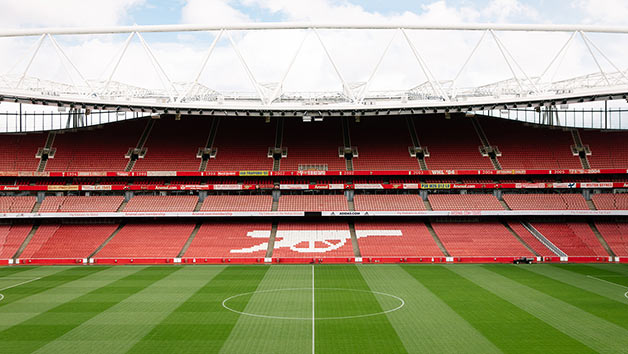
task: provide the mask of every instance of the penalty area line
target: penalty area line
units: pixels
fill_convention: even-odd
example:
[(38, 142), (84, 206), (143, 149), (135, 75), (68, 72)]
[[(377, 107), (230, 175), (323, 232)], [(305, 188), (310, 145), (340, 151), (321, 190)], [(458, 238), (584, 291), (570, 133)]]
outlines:
[[(6, 287), (0, 289), (0, 291), (2, 291), (17, 287), (18, 286), (26, 284), (40, 279), (42, 278), (40, 277), (32, 279), (22, 282)], [(0, 300), (1, 302), (4, 298), (4, 294), (0, 294)]]
[[(606, 283), (620, 287), (624, 289), (627, 289), (627, 287), (623, 285), (612, 282), (602, 279), (589, 275), (587, 275), (587, 277), (601, 281)], [(628, 290), (624, 293), (624, 298), (625, 296), (628, 300)]]

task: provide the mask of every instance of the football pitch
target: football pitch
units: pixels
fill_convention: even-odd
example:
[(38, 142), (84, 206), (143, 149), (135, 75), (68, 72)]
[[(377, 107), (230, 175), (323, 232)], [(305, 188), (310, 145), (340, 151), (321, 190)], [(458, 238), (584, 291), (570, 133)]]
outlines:
[(0, 267), (0, 353), (314, 353), (590, 353), (628, 353), (628, 265), (610, 264), (582, 265), (358, 265), (148, 266)]

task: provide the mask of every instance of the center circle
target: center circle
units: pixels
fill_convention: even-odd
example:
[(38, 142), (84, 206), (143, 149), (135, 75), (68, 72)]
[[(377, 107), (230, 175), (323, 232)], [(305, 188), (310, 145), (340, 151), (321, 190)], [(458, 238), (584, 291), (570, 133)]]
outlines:
[[(222, 301), (222, 306), (229, 311), (243, 315), (261, 318), (289, 320), (330, 320), (347, 319), (368, 317), (386, 314), (399, 310), (405, 305), (405, 301), (400, 297), (386, 293), (368, 290), (337, 288), (310, 288), (285, 288), (256, 291), (238, 294), (227, 298)], [(382, 311), (369, 312), (363, 309), (364, 300), (369, 297), (372, 302), (374, 297)], [(264, 303), (263, 310), (249, 311), (245, 308), (254, 294), (257, 300)], [(314, 298), (318, 301), (312, 307), (312, 302)], [(312, 314), (323, 312), (322, 316)], [(238, 309), (239, 304), (242, 309)]]

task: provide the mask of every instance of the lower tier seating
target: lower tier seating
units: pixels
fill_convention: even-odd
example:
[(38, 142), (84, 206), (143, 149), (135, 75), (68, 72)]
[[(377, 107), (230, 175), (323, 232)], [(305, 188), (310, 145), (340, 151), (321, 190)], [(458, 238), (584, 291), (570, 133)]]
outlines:
[(138, 224), (134, 223), (125, 225), (113, 238), (106, 246), (95, 255), (95, 258), (139, 258), (162, 257), (176, 257), (182, 249), (195, 227), (195, 223), (174, 223), (158, 222), (160, 223), (142, 224)]
[(628, 194), (596, 194), (592, 196), (592, 200), (595, 206), (599, 210), (628, 210)]
[(267, 251), (271, 228), (271, 222), (204, 222), (184, 255), (186, 257), (194, 257), (199, 258), (208, 257), (234, 258), (245, 257), (264, 257)]
[(354, 198), (355, 211), (424, 211), (426, 208), (421, 197), (415, 194), (396, 194), (384, 195), (356, 194)]
[(490, 194), (430, 194), (428, 198), (433, 210), (502, 210), (504, 209), (497, 198)]
[(193, 212), (198, 202), (198, 196), (158, 196), (138, 195), (130, 199), (123, 211), (126, 212)]
[(444, 255), (438, 246), (423, 222), (384, 222), (371, 221), (367, 222), (356, 222), (355, 225), (359, 248), (363, 257), (443, 257)]
[(116, 224), (66, 225), (52, 224), (40, 226), (19, 258), (85, 258), (89, 256), (115, 231), (118, 225)]
[(13, 224), (15, 225), (6, 224), (4, 225), (0, 225), (0, 259), (7, 259), (13, 257), (25, 240), (32, 228), (32, 225), (28, 224)]
[(622, 222), (596, 222), (595, 224), (599, 231), (602, 235), (609, 246), (616, 256), (624, 257), (628, 256), (628, 223)]
[(116, 212), (124, 200), (124, 196), (48, 196), (43, 201), (39, 210), (39, 212)]
[(201, 211), (239, 211), (243, 212), (248, 211), (271, 211), (272, 207), (273, 197), (269, 195), (210, 195), (205, 198), (201, 207)]
[(278, 228), (273, 251), (273, 257), (302, 258), (354, 257), (349, 227), (346, 222), (280, 222)]
[(519, 222), (509, 222), (508, 225), (519, 235), (522, 240), (536, 252), (539, 256), (544, 257), (553, 257), (558, 256), (548, 248), (542, 243), (533, 235)]
[(348, 210), (348, 205), (347, 200), (344, 195), (338, 194), (332, 195), (282, 195), (279, 200), (278, 209), (280, 211), (344, 211)]
[(0, 213), (28, 213), (32, 211), (34, 206), (36, 203), (36, 198), (32, 196), (2, 196), (0, 199)]
[(512, 210), (588, 210), (589, 208), (583, 196), (579, 194), (504, 194), (503, 199)]
[(432, 226), (448, 252), (455, 257), (474, 256), (497, 257), (501, 256), (510, 257), (531, 257), (534, 255), (510, 233), (501, 223), (495, 222), (460, 223), (452, 222), (433, 222)]
[(610, 256), (604, 249), (588, 224), (582, 222), (564, 223), (536, 222), (531, 224), (552, 243), (569, 256)]

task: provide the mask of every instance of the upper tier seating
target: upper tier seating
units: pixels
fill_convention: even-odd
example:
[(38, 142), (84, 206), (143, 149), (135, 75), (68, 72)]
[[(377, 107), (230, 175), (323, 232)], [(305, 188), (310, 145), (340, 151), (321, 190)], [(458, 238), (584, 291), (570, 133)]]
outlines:
[(52, 146), (56, 149), (54, 158), (47, 160), (45, 171), (124, 171), (129, 160), (124, 157), (130, 148), (135, 148), (147, 123), (145, 119), (124, 122), (107, 124), (103, 128), (91, 130), (84, 129), (74, 132), (57, 133)]
[(531, 224), (552, 243), (569, 256), (609, 256), (598, 240), (588, 224), (583, 222), (577, 223), (561, 223), (535, 222)]
[(504, 194), (503, 199), (512, 210), (588, 210), (589, 208), (583, 196), (579, 194)]
[(597, 210), (628, 210), (628, 194), (595, 194), (592, 196), (592, 200)]
[(363, 222), (359, 221), (355, 223), (356, 235), (358, 239), (359, 248), (363, 257), (442, 257), (445, 255), (441, 251), (428, 230), (425, 224), (421, 222), (405, 222), (373, 221)]
[(36, 203), (36, 197), (32, 196), (0, 196), (0, 213), (28, 213), (32, 211)]
[(498, 200), (493, 194), (431, 194), (427, 196), (433, 210), (505, 210)]
[(414, 118), (415, 125), (420, 144), (427, 147), (430, 156), (425, 158), (428, 169), (433, 170), (437, 170), (456, 169), (460, 170), (469, 169), (495, 169), (489, 157), (483, 157), (480, 152), (479, 148), (482, 144), (470, 120), (458, 115), (452, 115), (451, 119), (444, 119), (441, 115), (434, 117), (418, 117)]
[[(280, 167), (282, 171), (291, 170), (313, 170), (317, 169), (334, 171), (339, 170), (346, 170), (346, 166), (345, 159), (338, 157), (338, 147), (343, 146), (342, 129), (340, 119), (327, 119), (322, 122), (317, 122), (305, 123), (297, 119), (286, 119), (284, 124), (283, 141), (282, 145), (288, 149), (288, 153), (287, 158), (281, 159)], [(315, 165), (318, 167), (306, 167)]]
[(215, 158), (210, 159), (207, 165), (207, 171), (230, 171), (253, 170), (272, 170), (273, 166), (273, 158), (267, 158), (268, 148), (274, 146), (275, 131), (276, 127), (275, 120), (272, 124), (266, 123), (261, 119), (239, 118), (234, 118), (230, 117), (221, 119), (218, 128), (213, 147), (217, 148), (217, 154)]
[(237, 258), (248, 257), (265, 257), (270, 236), (271, 226), (271, 222), (211, 222), (204, 222), (184, 255), (186, 257), (206, 258), (215, 257)]
[(116, 212), (124, 200), (124, 196), (48, 196), (43, 201), (39, 210), (39, 212)]
[(248, 211), (271, 211), (273, 199), (271, 195), (208, 195), (203, 202), (201, 210), (206, 212), (215, 211), (239, 211), (243, 212)]
[(517, 222), (508, 222), (508, 225), (520, 236), (523, 241), (542, 257), (554, 257), (557, 255), (553, 252), (542, 243), (524, 227), (521, 223)]
[(374, 194), (355, 194), (354, 199), (355, 211), (424, 211), (426, 208), (420, 196), (413, 194), (388, 194), (384, 195)]
[(160, 222), (148, 224), (139, 224), (131, 223), (124, 226), (103, 249), (96, 254), (95, 258), (139, 258), (162, 257), (176, 257), (182, 249), (195, 227), (195, 223), (177, 223)]
[(17, 251), (20, 247), (28, 235), (32, 228), (32, 225), (28, 224), (15, 224), (13, 225), (5, 224), (0, 226), (0, 259), (5, 259), (12, 258)]
[(592, 154), (588, 158), (591, 168), (628, 168), (628, 139), (628, 133), (624, 132), (610, 132), (588, 131), (581, 131), (581, 138), (584, 145), (589, 145)]
[(501, 223), (495, 222), (476, 222), (472, 223), (440, 222), (435, 222), (431, 224), (447, 251), (454, 257), (476, 256), (493, 257), (531, 257), (534, 255), (514, 237)]
[(348, 210), (348, 204), (344, 195), (336, 194), (332, 195), (282, 195), (279, 200), (278, 211), (344, 211)]
[(40, 226), (26, 247), (20, 258), (85, 258), (89, 256), (115, 231), (118, 226), (117, 224), (104, 224), (70, 225), (49, 224)]
[(570, 133), (562, 130), (550, 129), (546, 127), (533, 127), (524, 125), (519, 122), (502, 119), (483, 118), (478, 119), (491, 145), (497, 146), (502, 154), (498, 159), (503, 169), (582, 169), (579, 157), (572, 155), (571, 148), (574, 143)]
[(420, 168), (417, 159), (410, 156), (408, 147), (412, 146), (412, 141), (406, 123), (403, 119), (394, 118), (390, 118), (383, 121), (379, 119), (362, 118), (361, 122), (357, 123), (352, 121), (350, 125), (351, 146), (357, 146), (359, 157), (353, 159), (354, 170), (419, 170)]
[(206, 142), (210, 131), (211, 119), (204, 117), (186, 117), (178, 121), (173, 119), (164, 119), (156, 120), (154, 125), (144, 146), (147, 148), (145, 157), (138, 159), (133, 168), (133, 171), (198, 171), (202, 160), (196, 157), (199, 148), (205, 147)]
[(273, 257), (307, 258), (348, 257), (354, 257), (351, 238), (349, 228), (347, 222), (279, 222), (273, 253)]
[(36, 171), (40, 160), (35, 157), (39, 149), (45, 146), (47, 136), (44, 134), (35, 133), (24, 135), (0, 135), (0, 171)]
[(594, 223), (602, 235), (609, 246), (616, 256), (623, 257), (628, 256), (628, 223), (622, 222), (598, 222)]
[(138, 195), (130, 199), (123, 211), (126, 212), (193, 212), (198, 202), (198, 196), (158, 196)]

